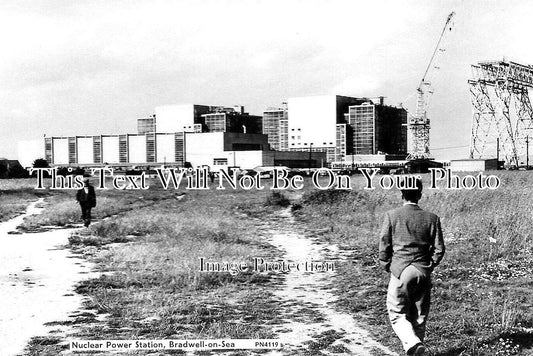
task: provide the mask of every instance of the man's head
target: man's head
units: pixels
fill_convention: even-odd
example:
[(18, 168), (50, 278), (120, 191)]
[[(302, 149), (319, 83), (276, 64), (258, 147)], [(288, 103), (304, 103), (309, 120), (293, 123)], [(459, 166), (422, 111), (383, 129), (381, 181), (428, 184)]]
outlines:
[(87, 187), (90, 185), (90, 181), (89, 178), (84, 178), (83, 183), (84, 181), (84, 186)]
[(402, 198), (407, 202), (418, 203), (418, 202), (421, 198), (423, 185), (421, 180), (417, 178), (415, 182), (416, 186), (416, 188), (412, 189), (403, 189), (401, 190), (402, 194)]

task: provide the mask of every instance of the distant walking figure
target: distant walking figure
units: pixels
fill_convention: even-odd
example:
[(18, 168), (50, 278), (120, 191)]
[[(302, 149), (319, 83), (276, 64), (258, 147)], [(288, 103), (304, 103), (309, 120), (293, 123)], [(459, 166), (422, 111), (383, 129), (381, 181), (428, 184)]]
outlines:
[(435, 266), (439, 264), (444, 255), (445, 249), (439, 216), (423, 210), (417, 205), (422, 193), (422, 182), (417, 179), (416, 183), (417, 189), (410, 189), (402, 190), (403, 206), (386, 213), (382, 229), (380, 234), (379, 257), (380, 262), (387, 272), (391, 272), (386, 301), (389, 318), (393, 329), (401, 341), (404, 349), (408, 355), (420, 356), (426, 354), (426, 348), (423, 343), (425, 334), (425, 327), (430, 305), (431, 280), (430, 276)]
[(94, 187), (90, 183), (89, 179), (85, 177), (84, 182), (84, 187), (77, 191), (76, 199), (80, 205), (82, 214), (81, 218), (82, 218), (86, 227), (90, 226), (91, 220), (91, 209), (96, 206), (96, 197)]

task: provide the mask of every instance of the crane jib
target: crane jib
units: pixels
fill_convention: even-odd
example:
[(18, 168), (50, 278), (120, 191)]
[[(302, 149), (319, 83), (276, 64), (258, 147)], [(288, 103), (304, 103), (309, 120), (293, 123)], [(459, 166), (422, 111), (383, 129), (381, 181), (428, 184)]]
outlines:
[(440, 46), (447, 30), (452, 31), (453, 25), (452, 20), (456, 12), (451, 12), (448, 16), (439, 37), (423, 76), (417, 89), (417, 102), (415, 115), (414, 119), (409, 121), (408, 126), (411, 146), (409, 150), (408, 160), (417, 159), (430, 159), (429, 146), (429, 137), (430, 121), (427, 117), (427, 111), (429, 104), (429, 99), (433, 91), (431, 85), (431, 81), (429, 79), (434, 71), (441, 68), (435, 64), (437, 55), (446, 51)]

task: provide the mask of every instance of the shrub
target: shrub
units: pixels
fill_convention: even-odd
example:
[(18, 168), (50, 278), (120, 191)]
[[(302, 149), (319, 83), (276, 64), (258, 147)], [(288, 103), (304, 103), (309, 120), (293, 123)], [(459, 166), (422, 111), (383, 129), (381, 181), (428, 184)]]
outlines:
[(265, 205), (270, 206), (277, 206), (286, 207), (290, 205), (290, 200), (283, 194), (279, 192), (272, 192), (267, 198), (265, 204)]
[(313, 205), (320, 204), (335, 204), (347, 198), (350, 194), (350, 192), (346, 190), (317, 190), (313, 191), (305, 195), (303, 202), (305, 204)]

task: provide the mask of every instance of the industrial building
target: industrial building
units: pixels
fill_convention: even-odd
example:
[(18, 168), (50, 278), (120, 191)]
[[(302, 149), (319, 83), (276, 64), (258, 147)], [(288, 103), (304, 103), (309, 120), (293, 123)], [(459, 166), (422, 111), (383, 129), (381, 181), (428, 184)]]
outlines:
[(393, 169), (400, 168), (404, 168), (406, 163), (405, 159), (405, 155), (398, 156), (396, 155), (374, 154), (370, 154), (366, 155), (347, 155), (344, 161), (340, 161), (332, 162), (330, 166), (332, 169), (347, 170), (354, 170), (361, 167), (373, 167)]
[(242, 106), (227, 107), (190, 104), (160, 106), (155, 108), (155, 115), (137, 119), (138, 133), (87, 136), (45, 137), (45, 159), (53, 165), (98, 166), (107, 165), (127, 167), (131, 165), (149, 167), (163, 164), (183, 167), (187, 162), (194, 166), (208, 166), (218, 170), (230, 167), (254, 168), (248, 166), (279, 165), (303, 168), (326, 166), (335, 163), (353, 164), (359, 161), (358, 156), (383, 156), (385, 160), (403, 160), (407, 153), (407, 113), (405, 109), (384, 105), (383, 97), (376, 103), (369, 99), (334, 95), (291, 98), (279, 108), (270, 108), (263, 113), (264, 117), (247, 114)]
[(262, 134), (263, 127), (260, 116), (249, 115), (241, 105), (231, 108), (216, 106), (187, 104), (156, 107), (156, 115), (137, 120), (138, 133), (124, 134), (58, 137), (45, 137), (45, 159), (54, 166), (77, 166), (86, 167), (107, 165), (126, 168), (133, 166), (142, 167), (152, 167), (162, 165), (183, 167), (187, 162), (193, 166), (208, 166), (214, 170), (226, 169), (230, 167), (237, 167), (250, 169), (259, 166), (285, 165), (291, 167), (317, 167), (326, 162), (324, 154), (309, 154), (305, 152), (294, 152), (276, 153), (270, 150), (267, 136)]
[(143, 134), (153, 132), (155, 132), (155, 115), (153, 115), (147, 118), (143, 118), (137, 119), (137, 131), (139, 134)]
[(148, 165), (158, 163), (174, 163), (181, 166), (185, 163), (184, 156), (185, 148), (184, 144), (185, 132), (169, 133), (153, 133), (134, 134), (58, 137), (45, 137), (45, 158), (50, 164), (57, 165), (94, 166), (109, 165)]
[(288, 149), (288, 113), (286, 103), (283, 103), (283, 107), (279, 108), (269, 108), (263, 112), (263, 134), (268, 135), (268, 142), (272, 150), (285, 151)]
[(468, 172), (494, 170), (498, 170), (498, 161), (495, 157), (494, 159), (463, 159), (451, 160), (450, 167), (453, 172)]
[(163, 133), (184, 132), (237, 132), (262, 133), (262, 117), (251, 115), (245, 112), (243, 106), (226, 107), (220, 106), (211, 106), (191, 104), (185, 104), (183, 105), (172, 105), (156, 107), (154, 119), (157, 132)]
[(155, 108), (155, 124), (157, 132), (163, 133), (186, 132), (202, 132), (203, 128), (202, 115), (212, 112), (211, 107), (206, 105), (186, 104), (182, 104), (180, 105), (175, 105), (159, 106)]
[(241, 105), (233, 108), (225, 108), (221, 107), (212, 109), (213, 112), (206, 114), (202, 114), (202, 126), (207, 128), (206, 132), (231, 132), (254, 133), (262, 133), (262, 117), (258, 116), (250, 115), (244, 112), (244, 109)]
[(77, 166), (86, 167), (107, 165), (117, 167), (153, 167), (161, 165), (183, 167), (187, 161), (194, 167), (201, 166), (207, 166), (216, 171), (230, 167), (239, 167), (245, 169), (251, 169), (258, 166), (275, 166), (282, 165), (294, 168), (320, 167), (326, 164), (326, 157), (325, 153), (291, 152), (281, 152), (269, 150), (267, 136), (262, 134), (258, 134), (223, 132), (215, 132), (193, 133), (181, 132), (177, 133), (160, 133), (61, 137), (45, 137), (45, 152), (46, 160), (55, 166)]
[(207, 132), (209, 133), (186, 134), (186, 151), (187, 160), (194, 166), (210, 166), (215, 171), (229, 167), (239, 167), (242, 169), (250, 169), (260, 166), (286, 166), (292, 168), (315, 168), (325, 164), (325, 154), (321, 153), (293, 152), (281, 152), (268, 149), (268, 140), (266, 135), (260, 134), (217, 132)]
[(407, 110), (383, 105), (383, 103), (376, 105), (371, 102), (366, 102), (360, 105), (349, 106), (348, 116), (348, 121), (353, 133), (352, 150), (353, 154), (359, 155), (384, 153), (398, 155), (407, 154)]
[(269, 145), (278, 150), (318, 152), (325, 152), (329, 163), (345, 161), (353, 155), (376, 155), (381, 154), (394, 156), (395, 159), (404, 159), (407, 153), (407, 113), (405, 109), (385, 105), (382, 96), (377, 103), (367, 98), (359, 98), (333, 95), (290, 98), (286, 107), (275, 109), (269, 109), (264, 112), (263, 132), (269, 136)]
[(344, 119), (344, 115), (348, 110), (348, 106), (364, 103), (363, 99), (334, 95), (326, 95), (322, 96), (316, 96), (292, 98), (288, 98), (288, 146), (289, 150), (295, 150), (308, 149), (312, 146), (315, 149), (332, 149), (329, 151), (334, 152), (337, 136), (337, 130), (336, 125), (345, 123)]

